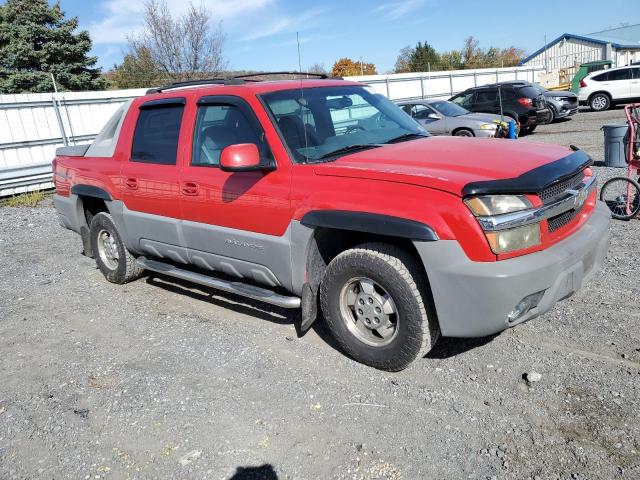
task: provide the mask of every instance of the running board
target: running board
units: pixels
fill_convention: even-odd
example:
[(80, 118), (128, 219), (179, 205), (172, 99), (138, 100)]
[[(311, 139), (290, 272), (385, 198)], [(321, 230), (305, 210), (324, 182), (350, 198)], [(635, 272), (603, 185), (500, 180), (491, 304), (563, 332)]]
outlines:
[(238, 282), (227, 281), (176, 267), (170, 264), (158, 261), (148, 259), (142, 256), (136, 259), (136, 264), (147, 270), (163, 274), (209, 287), (231, 293), (261, 301), (284, 308), (299, 308), (301, 304), (301, 298), (293, 296), (286, 296), (278, 294), (270, 290)]

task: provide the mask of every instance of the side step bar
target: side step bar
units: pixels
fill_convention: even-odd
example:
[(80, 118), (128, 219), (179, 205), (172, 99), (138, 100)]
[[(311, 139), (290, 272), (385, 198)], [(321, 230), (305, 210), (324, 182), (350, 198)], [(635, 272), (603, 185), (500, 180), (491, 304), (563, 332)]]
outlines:
[(170, 264), (154, 260), (141, 256), (136, 259), (136, 263), (144, 269), (159, 273), (231, 293), (261, 301), (284, 308), (299, 308), (301, 304), (301, 298), (293, 296), (286, 296), (278, 294), (270, 290), (238, 282), (228, 281), (194, 272), (176, 267)]

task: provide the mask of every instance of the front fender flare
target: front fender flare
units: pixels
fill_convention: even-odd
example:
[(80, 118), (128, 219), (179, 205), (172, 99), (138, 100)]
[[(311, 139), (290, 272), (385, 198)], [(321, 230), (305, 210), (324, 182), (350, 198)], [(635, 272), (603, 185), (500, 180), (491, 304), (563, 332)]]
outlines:
[(435, 231), (428, 225), (412, 220), (393, 216), (363, 212), (336, 210), (315, 210), (305, 214), (299, 223), (308, 227), (322, 227), (375, 234), (421, 241), (435, 241), (439, 239)]

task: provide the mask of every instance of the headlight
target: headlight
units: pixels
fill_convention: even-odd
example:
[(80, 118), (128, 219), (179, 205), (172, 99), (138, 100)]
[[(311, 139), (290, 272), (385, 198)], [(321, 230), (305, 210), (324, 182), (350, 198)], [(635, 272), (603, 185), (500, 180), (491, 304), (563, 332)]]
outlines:
[(484, 123), (486, 124), (481, 124), (479, 127), (480, 130), (493, 130), (497, 127), (496, 126), (495, 124)]
[(525, 210), (533, 206), (526, 196), (518, 195), (488, 195), (483, 196), (472, 197), (464, 200), (466, 204), (475, 216), (484, 216), (497, 215)]
[(497, 254), (505, 253), (518, 250), (522, 250), (540, 244), (540, 225), (537, 223), (506, 230), (489, 232), (484, 232), (493, 252)]

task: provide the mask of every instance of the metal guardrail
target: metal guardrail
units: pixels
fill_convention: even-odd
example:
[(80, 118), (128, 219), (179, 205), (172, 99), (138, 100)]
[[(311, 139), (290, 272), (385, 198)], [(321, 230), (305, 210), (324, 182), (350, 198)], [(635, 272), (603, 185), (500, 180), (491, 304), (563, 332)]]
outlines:
[[(54, 97), (50, 100), (24, 101), (8, 102), (0, 104), (0, 111), (12, 110), (53, 108), (54, 113), (60, 133), (59, 137), (22, 140), (0, 143), (0, 153), (13, 150), (12, 155), (24, 149), (41, 146), (79, 144), (93, 141), (97, 134), (74, 135), (68, 108), (74, 106), (105, 104), (120, 104), (137, 97), (131, 96), (123, 97), (85, 98), (76, 99), (58, 98)], [(51, 176), (51, 163), (43, 163), (14, 166), (0, 169), (0, 197), (35, 189), (43, 189), (52, 187)]]
[(12, 167), (0, 170), (0, 192), (23, 187), (28, 187), (36, 185), (41, 185), (45, 188), (52, 185), (52, 167), (51, 163), (40, 164)]
[[(478, 72), (474, 70), (470, 72), (457, 73), (453, 73), (446, 71), (435, 71), (417, 76), (407, 77), (386, 78), (370, 80), (362, 80), (362, 82), (370, 85), (379, 84), (385, 84), (386, 88), (386, 96), (391, 99), (390, 84), (394, 83), (415, 82), (420, 82), (421, 96), (402, 98), (393, 98), (394, 101), (421, 99), (451, 96), (461, 92), (454, 90), (453, 83), (454, 78), (474, 77), (474, 87), (478, 87), (478, 78), (492, 73), (496, 78), (496, 82), (500, 82), (500, 75), (508, 75), (515, 72), (517, 80), (519, 72), (526, 75), (542, 70), (542, 67), (537, 66), (533, 66), (528, 68), (519, 67), (514, 70), (487, 69), (486, 71)], [(425, 83), (426, 80), (449, 78), (449, 91), (438, 93), (428, 93)]]

